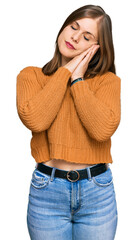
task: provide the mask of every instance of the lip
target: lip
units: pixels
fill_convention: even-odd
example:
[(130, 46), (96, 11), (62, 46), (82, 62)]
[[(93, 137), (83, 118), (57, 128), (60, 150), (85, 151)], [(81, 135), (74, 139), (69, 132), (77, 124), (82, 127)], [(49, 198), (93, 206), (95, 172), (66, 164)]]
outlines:
[(68, 48), (73, 49), (75, 49), (73, 45), (66, 41), (65, 42)]

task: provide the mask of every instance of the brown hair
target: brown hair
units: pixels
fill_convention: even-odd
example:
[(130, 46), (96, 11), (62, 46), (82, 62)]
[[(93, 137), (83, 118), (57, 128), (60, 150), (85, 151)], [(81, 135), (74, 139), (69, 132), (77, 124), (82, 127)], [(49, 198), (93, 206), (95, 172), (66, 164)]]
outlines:
[(114, 49), (112, 35), (112, 25), (110, 17), (105, 12), (100, 6), (90, 5), (86, 5), (84, 6), (79, 8), (70, 14), (62, 26), (57, 36), (55, 44), (56, 46), (53, 58), (46, 64), (43, 66), (42, 71), (45, 75), (50, 75), (56, 71), (61, 65), (61, 54), (59, 50), (58, 43), (58, 38), (63, 29), (74, 21), (80, 19), (84, 18), (88, 18), (97, 19), (98, 21), (98, 43), (100, 46), (99, 50), (97, 52), (89, 63), (87, 70), (85, 73), (84, 77), (87, 78), (91, 78), (97, 75), (97, 74), (101, 75), (106, 72), (109, 71), (115, 73), (116, 73), (114, 61)]

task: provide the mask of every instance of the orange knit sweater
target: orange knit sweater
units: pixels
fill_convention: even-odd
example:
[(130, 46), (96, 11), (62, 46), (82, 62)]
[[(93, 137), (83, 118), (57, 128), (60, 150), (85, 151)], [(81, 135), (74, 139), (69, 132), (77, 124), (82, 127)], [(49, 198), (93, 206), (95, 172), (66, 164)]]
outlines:
[(111, 72), (108, 72), (103, 75), (77, 82), (70, 86), (70, 82), (71, 72), (66, 68), (61, 65), (56, 72), (50, 76), (44, 75), (41, 68), (29, 66), (23, 69), (17, 76), (17, 108), (20, 119), (26, 127), (32, 131), (31, 148), (31, 152), (36, 162), (45, 162), (51, 159), (63, 159), (70, 162), (85, 164), (112, 163), (111, 149), (111, 137), (116, 130), (120, 122), (121, 114), (121, 103), (120, 99), (121, 79)]

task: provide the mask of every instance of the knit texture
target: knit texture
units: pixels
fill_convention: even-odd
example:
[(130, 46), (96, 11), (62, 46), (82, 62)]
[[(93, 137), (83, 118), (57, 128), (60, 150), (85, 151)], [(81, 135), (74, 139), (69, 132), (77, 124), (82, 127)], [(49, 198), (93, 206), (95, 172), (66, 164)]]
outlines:
[(120, 122), (121, 114), (121, 102), (120, 98), (121, 84), (121, 79), (110, 71), (100, 76), (98, 75), (93, 78), (82, 81), (75, 82), (71, 87), (70, 82), (71, 73), (66, 67), (59, 67), (55, 73), (49, 76), (43, 74), (41, 68), (31, 66), (23, 69), (17, 76), (17, 109), (20, 119), (26, 127), (32, 131), (31, 148), (31, 153), (36, 162), (45, 162), (51, 159), (62, 159), (66, 161), (84, 164), (111, 163), (113, 162), (111, 154), (111, 137), (116, 130)]

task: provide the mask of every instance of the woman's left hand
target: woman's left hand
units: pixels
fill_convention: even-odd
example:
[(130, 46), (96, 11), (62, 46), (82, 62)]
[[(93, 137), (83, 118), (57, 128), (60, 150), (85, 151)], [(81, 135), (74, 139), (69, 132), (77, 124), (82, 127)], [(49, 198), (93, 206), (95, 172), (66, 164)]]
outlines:
[(97, 45), (93, 45), (93, 46), (89, 52), (87, 54), (81, 61), (78, 65), (76, 69), (74, 71), (71, 76), (71, 82), (78, 78), (83, 77), (88, 67), (88, 65), (91, 60), (99, 48), (101, 46)]

